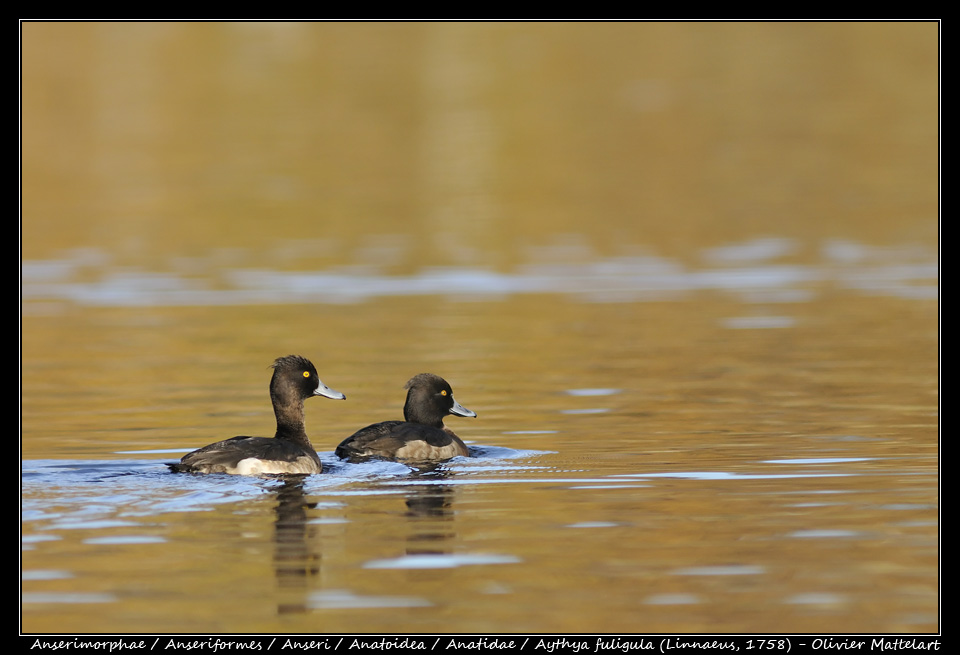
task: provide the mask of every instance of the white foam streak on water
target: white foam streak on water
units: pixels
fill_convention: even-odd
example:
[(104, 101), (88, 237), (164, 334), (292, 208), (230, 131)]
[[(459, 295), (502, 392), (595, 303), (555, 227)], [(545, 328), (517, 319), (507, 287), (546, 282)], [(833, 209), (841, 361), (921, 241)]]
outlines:
[(379, 559), (370, 561), (364, 564), (364, 568), (375, 569), (423, 569), (454, 568), (473, 565), (508, 564), (522, 562), (520, 558), (508, 555), (465, 553), (438, 554), (423, 554), (407, 555), (391, 559)]

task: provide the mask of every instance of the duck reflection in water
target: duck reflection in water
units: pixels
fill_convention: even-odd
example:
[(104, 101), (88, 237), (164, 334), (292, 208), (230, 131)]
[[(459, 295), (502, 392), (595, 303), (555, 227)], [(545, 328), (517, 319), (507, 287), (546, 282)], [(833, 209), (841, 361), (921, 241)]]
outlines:
[(308, 532), (308, 521), (307, 510), (316, 507), (316, 503), (307, 503), (304, 491), (304, 475), (284, 475), (282, 479), (282, 484), (276, 491), (277, 501), (274, 540), (274, 570), (281, 596), (277, 610), (279, 614), (292, 614), (305, 612), (308, 607), (306, 600), (309, 589), (308, 579), (320, 574), (320, 553), (311, 551), (312, 536)]

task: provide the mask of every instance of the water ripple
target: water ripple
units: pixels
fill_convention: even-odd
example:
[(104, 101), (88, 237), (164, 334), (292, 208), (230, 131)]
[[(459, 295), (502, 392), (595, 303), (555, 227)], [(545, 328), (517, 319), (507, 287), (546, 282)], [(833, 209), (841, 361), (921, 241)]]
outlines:
[[(563, 294), (588, 302), (637, 302), (675, 298), (699, 290), (740, 293), (748, 303), (762, 292), (764, 303), (774, 297), (786, 302), (809, 300), (811, 292), (825, 284), (844, 289), (916, 299), (936, 298), (939, 292), (936, 255), (910, 248), (879, 250), (853, 244), (829, 244), (821, 250), (822, 261), (811, 264), (785, 264), (767, 260), (789, 255), (797, 246), (785, 239), (762, 239), (707, 251), (708, 268), (689, 269), (679, 262), (650, 256), (615, 257), (585, 262), (541, 262), (519, 265), (512, 273), (469, 267), (429, 267), (410, 275), (390, 275), (373, 266), (335, 268), (318, 271), (283, 271), (264, 268), (219, 269), (214, 261), (198, 270), (193, 264), (182, 271), (152, 271), (112, 266), (107, 255), (91, 258), (88, 253), (68, 253), (63, 260), (25, 261), (21, 263), (21, 292), (24, 302), (66, 301), (81, 305), (110, 306), (268, 305), (290, 303), (355, 303), (377, 298), (436, 295), (459, 299), (485, 299), (523, 294)], [(731, 319), (730, 327), (790, 327), (791, 317), (762, 317), (750, 319)]]

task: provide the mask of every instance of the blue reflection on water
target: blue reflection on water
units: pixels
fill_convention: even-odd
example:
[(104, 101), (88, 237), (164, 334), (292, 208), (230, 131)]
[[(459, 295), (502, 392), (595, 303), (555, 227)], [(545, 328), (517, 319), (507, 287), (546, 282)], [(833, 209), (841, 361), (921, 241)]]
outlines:
[[(189, 266), (189, 270), (159, 272), (109, 266), (109, 258), (86, 250), (70, 253), (61, 260), (26, 261), (21, 264), (22, 298), (26, 301), (65, 301), (83, 305), (120, 306), (244, 305), (298, 303), (352, 303), (386, 297), (437, 295), (464, 300), (488, 299), (523, 294), (563, 294), (586, 302), (636, 302), (677, 298), (696, 291), (718, 291), (740, 294), (746, 302), (801, 302), (813, 298), (822, 285), (865, 293), (934, 300), (938, 294), (938, 265), (935, 255), (918, 248), (874, 248), (846, 242), (828, 242), (821, 247), (819, 261), (813, 264), (785, 264), (767, 260), (793, 254), (799, 246), (787, 239), (762, 239), (705, 251), (706, 268), (687, 268), (679, 262), (647, 255), (604, 258), (593, 261), (542, 261), (525, 264), (508, 273), (469, 267), (426, 268), (412, 275), (391, 275), (371, 266), (295, 272), (266, 269), (217, 268)], [(786, 327), (782, 320), (746, 327)]]

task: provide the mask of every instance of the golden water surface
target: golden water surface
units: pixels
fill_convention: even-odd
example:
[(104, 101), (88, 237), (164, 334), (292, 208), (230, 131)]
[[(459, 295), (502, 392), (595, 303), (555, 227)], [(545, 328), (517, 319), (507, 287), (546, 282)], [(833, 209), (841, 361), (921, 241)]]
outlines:
[[(939, 630), (938, 24), (924, 23), (26, 23), (22, 27), (21, 407), (21, 627), (24, 632), (371, 633), (935, 632)], [(267, 387), (272, 359), (293, 352), (313, 359), (324, 382), (347, 395), (347, 402), (307, 401), (307, 427), (326, 472), (297, 480), (172, 475), (164, 465), (192, 449), (229, 436), (274, 432)], [(424, 370), (443, 375), (477, 419), (448, 419), (475, 455), (431, 470), (390, 463), (346, 464), (332, 455), (336, 443), (367, 423), (400, 417), (405, 380)]]

